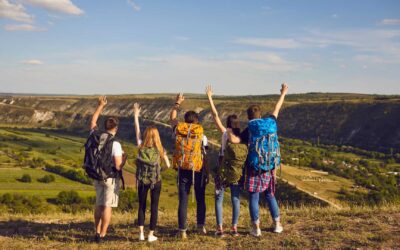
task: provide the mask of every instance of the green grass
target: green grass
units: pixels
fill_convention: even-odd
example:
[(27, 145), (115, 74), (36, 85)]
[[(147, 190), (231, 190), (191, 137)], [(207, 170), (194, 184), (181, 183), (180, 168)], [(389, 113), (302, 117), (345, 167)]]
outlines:
[[(45, 198), (52, 198), (56, 197), (58, 193), (64, 190), (74, 190), (79, 192), (85, 196), (90, 195), (94, 196), (93, 187), (90, 185), (86, 185), (76, 182), (55, 174), (53, 174), (55, 181), (50, 183), (42, 183), (37, 181), (37, 179), (49, 174), (49, 173), (43, 170), (39, 169), (21, 168), (16, 167), (12, 168), (4, 169), (0, 168), (0, 193), (17, 193), (29, 195), (36, 195), (41, 196)], [(25, 183), (17, 180), (24, 174), (29, 174), (32, 179), (32, 183)]]
[[(177, 217), (176, 210), (159, 211), (159, 221), (156, 234), (159, 238), (158, 242), (150, 243), (138, 241), (138, 228), (135, 222), (137, 215), (137, 210), (127, 213), (114, 213), (108, 235), (108, 241), (98, 245), (92, 242), (93, 232), (92, 213), (66, 214), (53, 213), (24, 216), (16, 214), (0, 214), (0, 245), (5, 249), (149, 249), (396, 249), (400, 248), (400, 235), (398, 231), (400, 224), (400, 218), (399, 207), (388, 206), (379, 208), (359, 208), (336, 210), (325, 208), (308, 208), (282, 209), (282, 221), (285, 231), (281, 234), (275, 234), (270, 231), (271, 219), (267, 209), (261, 209), (260, 213), (262, 233), (262, 237), (254, 238), (248, 234), (249, 220), (248, 209), (242, 209), (239, 224), (240, 237), (228, 236), (224, 238), (218, 238), (214, 236), (215, 219), (212, 207), (208, 207), (206, 222), (206, 227), (209, 231), (207, 235), (199, 235), (195, 233), (195, 214), (193, 210), (189, 210), (188, 218), (189, 228), (189, 239), (183, 242), (175, 236), (177, 232)], [(224, 215), (224, 221), (227, 228), (229, 226), (230, 216), (230, 208), (225, 206)], [(147, 226), (144, 231), (148, 232)]]
[[(281, 178), (288, 181), (296, 186), (317, 196), (332, 202), (338, 205), (343, 206), (347, 204), (337, 198), (341, 188), (346, 188), (347, 190), (351, 190), (355, 183), (351, 180), (336, 176), (331, 174), (325, 175), (320, 173), (312, 172), (315, 169), (303, 167), (298, 167), (286, 165), (282, 165), (282, 174)], [(358, 191), (366, 191), (363, 189), (359, 188)]]

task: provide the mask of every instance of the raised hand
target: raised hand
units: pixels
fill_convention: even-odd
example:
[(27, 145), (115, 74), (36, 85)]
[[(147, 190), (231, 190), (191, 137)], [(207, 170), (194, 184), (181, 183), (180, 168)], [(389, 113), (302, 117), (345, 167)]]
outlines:
[(134, 113), (135, 116), (139, 116), (141, 111), (141, 108), (139, 104), (138, 103), (134, 103), (133, 109)]
[(288, 85), (285, 83), (284, 82), (281, 86), (281, 91), (280, 89), (281, 95), (286, 95), (288, 91)]
[(212, 97), (213, 93), (212, 86), (210, 85), (208, 85), (205, 90), (206, 94), (208, 98)]
[(107, 105), (107, 97), (105, 96), (100, 96), (98, 100), (98, 105), (103, 107)]
[(176, 98), (176, 103), (180, 105), (185, 99), (183, 93), (179, 93)]

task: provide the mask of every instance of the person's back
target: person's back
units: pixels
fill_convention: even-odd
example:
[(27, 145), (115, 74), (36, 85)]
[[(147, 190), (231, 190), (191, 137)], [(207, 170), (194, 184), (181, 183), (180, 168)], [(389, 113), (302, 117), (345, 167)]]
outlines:
[(158, 218), (158, 207), (162, 184), (161, 179), (161, 164), (164, 162), (169, 169), (170, 165), (166, 151), (162, 145), (160, 136), (158, 130), (155, 126), (151, 126), (147, 127), (142, 138), (140, 130), (139, 117), (141, 109), (138, 103), (134, 103), (134, 110), (135, 130), (137, 145), (139, 147), (138, 156), (136, 162), (137, 167), (136, 171), (137, 189), (139, 201), (138, 217), (139, 231), (139, 240), (141, 241), (145, 240), (144, 231), (144, 224), (146, 209), (147, 195), (150, 191), (151, 201), (151, 213), (148, 240), (150, 242), (156, 241), (158, 238), (154, 234)]
[(283, 230), (282, 226), (280, 222), (279, 208), (274, 195), (275, 189), (275, 168), (276, 164), (280, 164), (280, 157), (270, 158), (268, 150), (274, 147), (271, 142), (277, 143), (277, 138), (270, 137), (277, 135), (277, 118), (285, 97), (288, 88), (286, 84), (282, 84), (281, 95), (271, 115), (265, 118), (261, 118), (262, 112), (259, 105), (251, 105), (247, 110), (249, 125), (241, 134), (241, 141), (249, 145), (249, 154), (246, 163), (245, 169), (244, 186), (249, 194), (249, 206), (251, 219), (253, 224), (250, 233), (255, 236), (261, 236), (261, 232), (259, 224), (259, 194), (265, 191), (265, 197), (269, 207), (271, 215), (275, 223), (274, 232), (279, 233)]
[[(112, 208), (117, 207), (118, 203), (120, 184), (120, 173), (125, 163), (126, 159), (120, 143), (114, 139), (115, 136), (118, 130), (118, 119), (114, 117), (110, 117), (105, 120), (104, 125), (105, 134), (111, 139), (110, 149), (107, 152), (112, 164), (111, 169), (102, 179), (94, 180), (94, 185), (96, 192), (96, 208), (94, 213), (96, 234), (95, 237), (96, 242), (99, 242), (104, 239), (111, 219)], [(91, 120), (90, 129), (91, 133), (98, 133), (94, 131), (99, 128), (97, 126), (97, 121), (102, 111), (107, 103), (106, 97), (99, 97), (99, 104)]]
[(205, 157), (206, 156), (207, 140), (203, 133), (203, 129), (199, 122), (199, 118), (197, 113), (193, 111), (186, 112), (184, 118), (184, 123), (177, 121), (177, 114), (181, 104), (184, 100), (183, 94), (178, 94), (173, 108), (172, 108), (170, 117), (175, 136), (175, 150), (173, 162), (174, 167), (178, 170), (178, 190), (179, 196), (178, 219), (179, 228), (181, 236), (184, 240), (187, 236), (186, 232), (187, 228), (187, 213), (188, 199), (191, 187), (193, 184), (197, 205), (197, 222), (198, 230), (202, 233), (206, 234), (205, 223), (206, 208), (205, 199), (205, 190), (208, 179), (208, 169)]
[(237, 115), (234, 114), (227, 116), (226, 127), (222, 124), (212, 98), (213, 92), (211, 86), (207, 86), (206, 93), (209, 101), (214, 122), (218, 130), (222, 133), (221, 140), (221, 149), (220, 149), (215, 179), (215, 208), (217, 228), (216, 236), (220, 237), (224, 237), (223, 222), (223, 208), (224, 192), (227, 187), (229, 187), (231, 192), (232, 212), (232, 224), (231, 233), (234, 237), (239, 235), (237, 228), (240, 210), (240, 199), (241, 179), (243, 170), (243, 166), (247, 156), (247, 145), (241, 143), (239, 138), (240, 134), (240, 121)]

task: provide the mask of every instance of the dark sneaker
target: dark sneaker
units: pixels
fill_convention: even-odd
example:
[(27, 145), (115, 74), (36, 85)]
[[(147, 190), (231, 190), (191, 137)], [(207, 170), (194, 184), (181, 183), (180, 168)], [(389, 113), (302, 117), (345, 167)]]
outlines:
[(101, 239), (102, 239), (100, 236), (100, 234), (96, 233), (94, 239), (95, 242), (97, 243), (101, 243)]

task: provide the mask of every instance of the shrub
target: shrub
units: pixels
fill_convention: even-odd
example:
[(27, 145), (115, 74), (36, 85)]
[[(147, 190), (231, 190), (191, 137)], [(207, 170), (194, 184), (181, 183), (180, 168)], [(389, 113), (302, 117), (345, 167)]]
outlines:
[(60, 192), (55, 200), (55, 203), (60, 207), (63, 212), (70, 212), (74, 213), (85, 210), (90, 210), (92, 209), (94, 204), (95, 204), (95, 199), (91, 197), (87, 198), (84, 198), (79, 195), (76, 191), (63, 191), (61, 192)]
[(84, 184), (92, 184), (92, 179), (91, 179), (85, 174), (84, 170), (80, 169), (69, 169), (69, 170), (61, 166), (57, 165), (53, 166), (54, 165), (47, 165), (46, 167), (46, 171), (47, 171), (58, 174), (69, 179), (80, 182)]
[(82, 201), (82, 199), (76, 191), (61, 191), (57, 196), (56, 200), (56, 204), (61, 205), (65, 205), (80, 204)]
[(28, 183), (32, 182), (32, 179), (30, 175), (28, 174), (23, 174), (21, 178), (19, 179), (18, 180), (18, 181)]
[(117, 210), (127, 212), (131, 211), (135, 208), (137, 207), (138, 201), (137, 193), (132, 189), (128, 189), (121, 191), (119, 197), (119, 201)]
[(41, 178), (37, 179), (39, 182), (46, 183), (54, 182), (55, 180), (55, 179), (54, 175), (46, 175)]
[(40, 197), (36, 196), (26, 196), (18, 194), (13, 194), (7, 193), (0, 196), (0, 204), (1, 204), (6, 207), (7, 211), (13, 213), (22, 213), (27, 214), (32, 213), (34, 214), (47, 212), (50, 208), (50, 207), (44, 199)]

